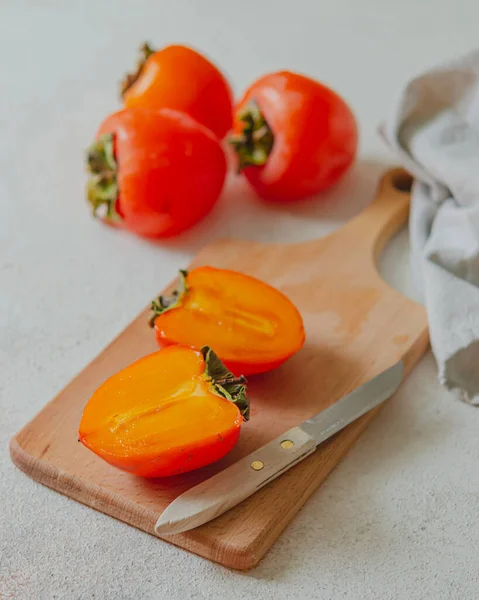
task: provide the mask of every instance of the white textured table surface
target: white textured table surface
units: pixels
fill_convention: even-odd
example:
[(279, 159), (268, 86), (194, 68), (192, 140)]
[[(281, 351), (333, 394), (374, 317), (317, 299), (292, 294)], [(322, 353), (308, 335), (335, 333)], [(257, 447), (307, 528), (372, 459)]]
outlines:
[[(0, 3), (0, 395), (0, 600), (50, 600), (55, 598), (117, 600), (245, 598), (395, 599), (476, 599), (478, 595), (479, 534), (478, 513), (479, 411), (460, 403), (438, 386), (434, 361), (429, 354), (344, 461), (298, 515), (257, 569), (245, 574), (232, 572), (178, 549), (57, 494), (27, 478), (11, 464), (7, 449), (9, 438), (118, 333), (206, 240), (227, 235), (262, 240), (296, 240), (326, 234), (365, 205), (373, 193), (376, 177), (390, 160), (375, 132), (377, 123), (387, 111), (400, 83), (414, 73), (450, 55), (468, 50), (477, 42), (478, 0), (405, 0), (394, 3), (387, 0), (202, 1), (108, 2), (4, 1)], [(93, 223), (84, 202), (83, 152), (100, 120), (115, 106), (119, 74), (133, 65), (136, 48), (144, 38), (159, 44), (176, 41), (193, 44), (215, 57), (229, 74), (237, 92), (262, 72), (283, 68), (298, 69), (331, 84), (351, 102), (361, 125), (361, 158), (352, 174), (322, 203), (308, 203), (285, 210), (266, 209), (240, 187), (229, 186), (212, 217), (193, 232), (164, 245), (153, 245)], [(403, 232), (389, 248), (382, 265), (387, 280), (410, 295), (407, 237)]]

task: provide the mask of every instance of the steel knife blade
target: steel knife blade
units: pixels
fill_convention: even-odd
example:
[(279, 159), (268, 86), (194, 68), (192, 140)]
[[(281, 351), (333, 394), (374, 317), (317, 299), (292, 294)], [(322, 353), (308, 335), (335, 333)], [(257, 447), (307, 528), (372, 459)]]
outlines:
[(392, 396), (402, 382), (404, 375), (404, 363), (400, 361), (381, 373), (315, 416), (294, 427), (230, 466), (180, 495), (160, 515), (155, 526), (155, 532), (160, 535), (169, 535), (183, 532), (199, 526), (217, 517), (238, 504), (268, 483), (311, 454), (323, 442), (348, 425)]

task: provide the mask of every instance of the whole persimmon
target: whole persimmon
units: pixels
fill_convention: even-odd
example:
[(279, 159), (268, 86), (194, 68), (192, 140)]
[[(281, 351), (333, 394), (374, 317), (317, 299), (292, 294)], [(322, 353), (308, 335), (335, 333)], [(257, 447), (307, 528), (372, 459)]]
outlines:
[(157, 109), (166, 107), (185, 112), (214, 132), (221, 140), (231, 128), (232, 124), (233, 103), (231, 89), (225, 77), (213, 63), (202, 54), (192, 48), (181, 45), (170, 45), (155, 51), (146, 42), (142, 47), (136, 73), (127, 75), (122, 84), (122, 95), (125, 106)]
[(234, 136), (230, 139), (237, 155), (238, 167), (261, 198), (274, 202), (289, 202), (299, 200), (325, 190), (336, 183), (350, 167), (357, 151), (358, 135), (356, 120), (351, 110), (344, 100), (333, 90), (321, 83), (303, 75), (287, 71), (282, 71), (263, 76), (251, 85), (237, 105), (234, 116)]
[(226, 174), (226, 158), (220, 143), (211, 131), (186, 114), (171, 109), (151, 110), (140, 108), (131, 108), (118, 111), (105, 119), (98, 130), (95, 141), (88, 151), (87, 159), (90, 175), (87, 186), (88, 199), (92, 207), (94, 215), (109, 224), (120, 226), (142, 236), (153, 238), (162, 238), (177, 234), (191, 227), (208, 214), (217, 201), (222, 190)]

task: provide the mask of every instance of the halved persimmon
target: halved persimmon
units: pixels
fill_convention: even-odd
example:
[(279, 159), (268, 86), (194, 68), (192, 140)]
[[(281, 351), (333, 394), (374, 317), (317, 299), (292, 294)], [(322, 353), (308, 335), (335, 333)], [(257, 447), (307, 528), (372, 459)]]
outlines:
[(171, 346), (142, 358), (111, 377), (98, 388), (86, 405), (79, 427), (79, 440), (88, 448), (107, 462), (123, 470), (145, 477), (162, 477), (183, 473), (217, 461), (233, 448), (238, 439), (242, 422), (250, 417), (244, 377), (235, 377), (224, 366), (211, 349), (206, 347), (199, 351), (181, 346)]
[(233, 373), (249, 375), (268, 371), (280, 365), (299, 350), (303, 346), (305, 337), (302, 319), (297, 309), (287, 297), (275, 288), (253, 277), (234, 271), (204, 266), (189, 271), (180, 271), (180, 286), (171, 296), (161, 296), (152, 302), (152, 316), (149, 324), (154, 327), (159, 345), (180, 344), (198, 349), (206, 344), (214, 348), (219, 357)]

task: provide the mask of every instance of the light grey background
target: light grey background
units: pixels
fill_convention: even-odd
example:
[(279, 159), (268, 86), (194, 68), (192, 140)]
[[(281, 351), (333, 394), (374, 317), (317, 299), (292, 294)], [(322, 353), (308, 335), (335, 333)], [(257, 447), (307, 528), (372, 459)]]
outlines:
[[(442, 59), (469, 50), (477, 43), (478, 0), (361, 0), (288, 0), (107, 2), (4, 1), (0, 3), (0, 558), (0, 599), (183, 599), (304, 598), (362, 600), (474, 599), (478, 597), (479, 534), (478, 513), (479, 477), (478, 411), (463, 404), (437, 386), (435, 365), (429, 353), (338, 469), (309, 501), (257, 569), (245, 574), (232, 572), (194, 556), (41, 487), (12, 466), (6, 449), (10, 437), (117, 334), (203, 243), (220, 236), (287, 241), (312, 238), (333, 230), (370, 201), (378, 175), (390, 159), (376, 133), (377, 124), (387, 113), (395, 93), (407, 78)], [(265, 71), (286, 68), (303, 71), (335, 87), (353, 106), (361, 126), (360, 161), (348, 177), (321, 202), (304, 203), (284, 209), (265, 208), (240, 184), (230, 184), (212, 217), (191, 233), (157, 246), (93, 222), (84, 201), (83, 150), (106, 114), (117, 107), (117, 80), (134, 62), (135, 49), (144, 38), (158, 44), (187, 42), (211, 54), (229, 75), (237, 93)], [(381, 266), (387, 280), (410, 295), (407, 237), (404, 232), (391, 244)]]

